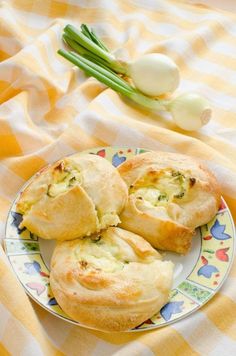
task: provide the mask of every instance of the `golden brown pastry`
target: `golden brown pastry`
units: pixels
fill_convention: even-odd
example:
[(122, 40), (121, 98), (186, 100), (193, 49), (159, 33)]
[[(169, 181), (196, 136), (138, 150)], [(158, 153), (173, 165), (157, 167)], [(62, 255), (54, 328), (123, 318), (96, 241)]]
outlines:
[(170, 289), (172, 284), (173, 266), (172, 262), (162, 261), (159, 253), (151, 247), (149, 243), (139, 236), (119, 228), (111, 227), (99, 235), (58, 243), (52, 256), (50, 278), (50, 284), (55, 297), (59, 305), (70, 317), (86, 326), (105, 331), (123, 331), (135, 327), (154, 315), (167, 302)]
[(127, 187), (114, 167), (105, 159), (93, 154), (79, 154), (79, 153), (63, 159), (48, 167), (40, 172), (23, 192), (17, 204), (17, 212), (23, 214), (23, 220), (20, 227), (24, 226), (32, 232), (43, 238), (47, 239), (68, 240), (73, 239), (94, 233), (110, 226), (117, 225), (120, 221), (118, 216), (125, 204), (127, 199)]
[(219, 208), (220, 200), (220, 190), (217, 182), (212, 173), (198, 162), (192, 158), (184, 155), (166, 152), (148, 152), (136, 156), (119, 166), (118, 170), (128, 187), (129, 191), (129, 197), (125, 208), (120, 216), (121, 222), (120, 226), (135, 233), (139, 234), (149, 241), (153, 246), (159, 249), (174, 251), (182, 254), (186, 254), (190, 247), (195, 228), (208, 222), (213, 218)]

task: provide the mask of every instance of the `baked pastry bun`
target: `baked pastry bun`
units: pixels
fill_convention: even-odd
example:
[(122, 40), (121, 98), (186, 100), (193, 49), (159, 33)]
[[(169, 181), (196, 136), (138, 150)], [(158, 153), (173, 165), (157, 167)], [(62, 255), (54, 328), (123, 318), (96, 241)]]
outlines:
[(135, 233), (139, 233), (156, 248), (186, 254), (190, 247), (195, 228), (208, 222), (217, 213), (220, 203), (220, 191), (219, 186), (214, 176), (208, 169), (192, 158), (184, 155), (166, 152), (148, 152), (136, 156), (119, 166), (118, 171), (126, 183), (129, 190), (129, 197), (125, 208), (120, 216), (121, 222), (120, 226)]
[(116, 227), (111, 227), (100, 234), (72, 241), (58, 242), (53, 254), (51, 262), (50, 283), (53, 293), (58, 303), (64, 311), (72, 318), (85, 326), (105, 331), (123, 331), (135, 327), (154, 315), (167, 302), (170, 289), (172, 285), (173, 266), (172, 262), (161, 261), (161, 255), (146, 241), (141, 237), (132, 233)]
[(110, 226), (117, 225), (120, 221), (118, 216), (125, 204), (127, 199), (127, 188), (116, 169), (105, 159), (93, 154), (81, 154), (79, 153), (65, 158), (48, 167), (40, 172), (23, 192), (16, 206), (17, 212), (23, 214), (23, 220), (20, 227), (25, 226), (28, 230), (45, 239), (69, 240), (88, 235), (94, 233)]

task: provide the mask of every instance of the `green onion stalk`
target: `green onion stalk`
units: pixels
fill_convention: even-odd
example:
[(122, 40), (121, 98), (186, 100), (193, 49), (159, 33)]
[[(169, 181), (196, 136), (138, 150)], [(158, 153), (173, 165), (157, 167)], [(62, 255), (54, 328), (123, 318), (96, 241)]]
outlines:
[(166, 106), (169, 102), (165, 100), (153, 99), (146, 96), (141, 93), (133, 87), (126, 81), (115, 73), (103, 67), (99, 64), (97, 64), (81, 56), (70, 51), (68, 51), (61, 49), (57, 52), (66, 59), (78, 67), (89, 75), (95, 78), (99, 81), (112, 89), (117, 92), (127, 97), (137, 103), (149, 109), (156, 110), (166, 110)]

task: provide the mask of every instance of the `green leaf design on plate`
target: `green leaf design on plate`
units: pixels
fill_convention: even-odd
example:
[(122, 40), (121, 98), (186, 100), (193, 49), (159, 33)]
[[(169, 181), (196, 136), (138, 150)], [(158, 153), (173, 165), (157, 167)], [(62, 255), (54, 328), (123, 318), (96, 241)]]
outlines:
[(143, 153), (148, 152), (148, 150), (140, 148), (137, 148), (135, 154), (137, 155)]
[(17, 240), (5, 240), (7, 253), (12, 254), (26, 254), (32, 252), (39, 252), (39, 244), (34, 242), (28, 242)]
[(186, 281), (183, 281), (178, 287), (180, 290), (191, 297), (192, 297), (196, 300), (201, 303), (205, 302), (210, 296), (211, 294), (212, 293), (203, 289), (202, 289), (195, 285), (193, 285)]

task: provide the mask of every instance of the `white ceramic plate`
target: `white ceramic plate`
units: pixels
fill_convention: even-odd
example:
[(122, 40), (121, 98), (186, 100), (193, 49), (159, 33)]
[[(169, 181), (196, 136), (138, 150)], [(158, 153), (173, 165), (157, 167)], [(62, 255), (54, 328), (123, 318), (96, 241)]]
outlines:
[[(222, 198), (222, 205), (215, 217), (207, 224), (197, 229), (197, 233), (193, 240), (192, 248), (187, 256), (181, 256), (174, 253), (164, 253), (164, 259), (172, 261), (175, 265), (174, 282), (169, 301), (164, 307), (151, 318), (131, 331), (138, 331), (152, 329), (172, 323), (192, 313), (198, 309), (213, 297), (222, 285), (226, 278), (233, 260), (235, 240), (235, 233), (233, 221), (229, 210)], [(20, 214), (15, 212), (15, 205), (19, 197), (20, 191), (10, 210), (6, 224), (5, 249), (7, 255), (15, 273), (30, 297), (50, 312), (67, 321), (80, 325), (64, 313), (56, 302), (49, 285), (50, 260), (56, 241), (43, 240), (34, 235), (27, 230), (18, 228), (22, 218)], [(146, 151), (144, 149), (106, 147), (101, 149), (95, 148), (87, 151), (101, 156), (108, 160), (116, 167), (129, 158)], [(30, 183), (28, 182), (21, 191)]]

